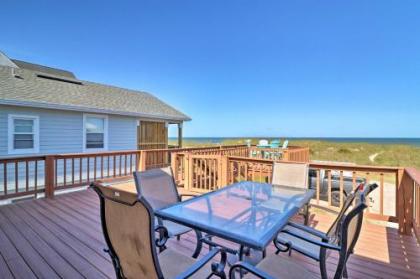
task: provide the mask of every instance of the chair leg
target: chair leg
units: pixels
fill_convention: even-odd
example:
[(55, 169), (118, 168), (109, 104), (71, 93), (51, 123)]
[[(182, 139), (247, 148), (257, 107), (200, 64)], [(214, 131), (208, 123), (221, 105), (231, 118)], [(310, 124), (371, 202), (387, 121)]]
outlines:
[(348, 274), (346, 264), (344, 264), (343, 274), (343, 278), (348, 278)]
[(307, 226), (308, 226), (309, 220), (309, 204), (307, 204), (305, 205), (304, 220), (304, 225)]
[(195, 230), (197, 241), (196, 247), (194, 252), (192, 256), (193, 258), (197, 258), (199, 255), (201, 251), (202, 247), (202, 233), (200, 232), (201, 231)]
[(328, 277), (326, 266), (326, 261), (325, 254), (324, 256), (322, 252), (321, 254), (320, 259), (319, 265), (320, 263), (320, 270), (321, 278), (323, 279), (327, 279)]

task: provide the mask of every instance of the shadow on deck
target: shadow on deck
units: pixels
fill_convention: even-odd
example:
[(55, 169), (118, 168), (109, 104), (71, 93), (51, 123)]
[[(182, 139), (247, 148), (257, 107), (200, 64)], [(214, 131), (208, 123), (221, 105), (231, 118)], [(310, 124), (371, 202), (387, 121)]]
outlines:
[[(61, 195), (53, 199), (42, 199), (22, 202), (15, 204), (0, 207), (0, 278), (115, 278), (114, 270), (108, 255), (102, 251), (105, 246), (100, 225), (99, 212), (99, 201), (94, 191), (88, 190)], [(399, 235), (396, 229), (381, 226), (365, 222), (363, 226), (361, 235), (355, 250), (355, 254), (350, 257), (348, 264), (349, 278), (420, 278), (420, 247), (414, 237)], [(180, 241), (170, 240), (168, 245), (190, 256), (195, 246), (195, 235), (191, 234), (182, 237)], [(311, 223), (322, 230), (326, 229), (332, 221), (332, 217), (326, 214), (312, 215)], [(317, 262), (293, 252), (292, 257), (297, 260), (319, 275)], [(328, 268), (331, 275), (334, 270), (334, 262), (339, 257), (334, 254), (329, 258)], [(267, 253), (274, 253), (274, 246), (269, 246)]]

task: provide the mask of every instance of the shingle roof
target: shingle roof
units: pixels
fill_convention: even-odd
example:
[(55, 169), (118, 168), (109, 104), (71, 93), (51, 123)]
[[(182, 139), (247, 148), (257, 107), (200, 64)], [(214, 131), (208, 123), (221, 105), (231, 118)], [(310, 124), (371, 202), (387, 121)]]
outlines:
[(191, 119), (186, 115), (165, 103), (147, 92), (137, 91), (80, 80), (73, 78), (60, 75), (47, 75), (53, 78), (63, 78), (83, 83), (78, 84), (50, 79), (39, 77), (40, 72), (23, 69), (18, 69), (6, 66), (0, 66), (0, 104), (6, 104), (26, 106), (80, 111), (134, 116), (148, 118), (155, 118), (172, 121), (187, 121)]

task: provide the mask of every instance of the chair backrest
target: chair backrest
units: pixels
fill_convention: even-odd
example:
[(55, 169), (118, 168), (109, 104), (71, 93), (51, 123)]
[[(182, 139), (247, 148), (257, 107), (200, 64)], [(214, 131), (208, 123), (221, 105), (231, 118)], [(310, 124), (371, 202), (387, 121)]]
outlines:
[(268, 141), (263, 139), (264, 140), (259, 140), (258, 146), (264, 146), (262, 147), (267, 146), (268, 146)]
[(171, 167), (167, 167), (165, 168), (153, 169), (145, 171), (139, 172), (134, 172), (135, 182), (138, 194), (144, 197), (152, 207), (155, 210), (174, 204), (180, 201), (175, 181), (173, 176)]
[(332, 224), (327, 232), (327, 234), (333, 242), (336, 242), (338, 239), (339, 230), (339, 226), (341, 223), (345, 214), (349, 209), (355, 200), (356, 198), (357, 200), (361, 197), (367, 198), (370, 193), (379, 186), (375, 183), (365, 186), (364, 183), (360, 183), (353, 191), (349, 193), (344, 201), (343, 205), (337, 216), (335, 220)]
[(132, 193), (121, 191), (115, 188), (102, 186), (94, 183), (92, 186), (100, 198), (100, 211), (102, 227), (105, 239), (109, 249), (117, 276), (117, 278), (163, 278), (156, 252), (154, 228), (154, 222), (153, 211), (145, 199), (138, 197)]
[(287, 140), (285, 140), (283, 144), (282, 149), (286, 149), (288, 146), (289, 141)]
[(341, 248), (339, 252), (339, 258), (335, 275), (334, 274), (334, 279), (338, 279), (342, 278), (346, 262), (349, 256), (352, 252), (357, 241), (359, 237), (362, 225), (363, 219), (363, 212), (367, 207), (365, 202), (365, 198), (362, 196), (356, 204), (356, 206), (349, 211), (344, 217), (340, 225), (339, 234), (339, 239), (338, 243)]
[(293, 163), (275, 162), (273, 165), (272, 179), (271, 182), (273, 184), (293, 187), (307, 189), (308, 187), (308, 178), (309, 168), (308, 164), (302, 163)]

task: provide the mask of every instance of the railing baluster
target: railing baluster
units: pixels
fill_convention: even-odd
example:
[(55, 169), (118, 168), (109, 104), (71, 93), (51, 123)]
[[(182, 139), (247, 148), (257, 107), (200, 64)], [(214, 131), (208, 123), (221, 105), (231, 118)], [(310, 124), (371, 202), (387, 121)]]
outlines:
[(37, 197), (38, 181), (37, 182), (38, 178), (38, 160), (35, 160), (34, 173), (34, 187), (36, 192), (35, 193), (35, 197)]
[(83, 160), (81, 156), (79, 159), (79, 183), (82, 184), (83, 170), (82, 172), (83, 168)]
[(340, 182), (339, 186), (340, 194), (339, 192), (340, 204), (339, 202), (340, 208), (343, 206), (344, 197), (343, 193), (344, 195), (344, 175), (342, 169), (340, 172)]
[(119, 158), (119, 176), (122, 176), (122, 155), (120, 155)]
[(56, 187), (58, 184), (58, 159), (56, 159), (54, 163), (55, 167), (54, 182)]
[[(108, 154), (107, 159), (107, 177), (110, 177), (110, 157)], [(136, 166), (138, 165), (137, 163)]]
[(4, 161), (3, 166), (4, 178), (3, 176), (4, 192), (6, 196), (8, 192), (8, 184), (7, 177), (8, 179), (7, 175), (8, 177), (7, 170), (7, 161)]
[(104, 161), (103, 163), (104, 159), (104, 157), (102, 154), (100, 158), (101, 158), (101, 179), (105, 178), (104, 177), (104, 171), (103, 167)]
[(74, 179), (75, 175), (75, 167), (74, 158), (71, 158), (72, 162), (71, 164), (73, 165), (71, 166), (72, 172), (71, 174), (72, 178), (72, 185), (76, 184), (75, 183), (75, 177)]
[(87, 183), (91, 182), (90, 181), (90, 156), (88, 156), (87, 159)]
[[(370, 209), (370, 198), (367, 198), (366, 201), (367, 206), (366, 211), (368, 212), (372, 211)], [(369, 176), (370, 178), (370, 173), (368, 172), (366, 172), (366, 185), (369, 185), (370, 181)]]
[(66, 170), (67, 172), (67, 159), (65, 158), (64, 157), (63, 162), (63, 186), (66, 186), (67, 175)]
[(114, 154), (113, 159), (113, 177), (116, 177), (116, 157)]
[(95, 154), (94, 159), (94, 181), (96, 181), (97, 175), (97, 157)]
[(127, 176), (127, 154), (125, 154), (124, 159), (124, 175)]
[(320, 171), (318, 168), (316, 171), (316, 201), (319, 206), (320, 196)]
[(332, 205), (331, 198), (332, 191), (331, 187), (332, 188), (331, 171), (332, 170), (326, 170), (328, 173), (327, 180), (328, 178), (328, 190), (327, 188), (328, 194), (328, 206), (331, 206)]
[(208, 180), (207, 173), (207, 161), (205, 158), (204, 163), (204, 169), (205, 175), (204, 186), (206, 190), (209, 190), (208, 185), (207, 178)]
[(26, 190), (28, 193), (29, 189), (29, 167), (28, 165), (29, 163), (26, 159), (25, 164), (25, 169), (26, 185)]
[(15, 161), (15, 193), (16, 193), (20, 192), (18, 190), (19, 184), (18, 180), (19, 181), (18, 163), (18, 161)]
[[(130, 154), (130, 174), (134, 173), (133, 172), (132, 167), (132, 162), (133, 154)], [(175, 170), (172, 171), (177, 172)]]
[(380, 173), (380, 186), (379, 184), (380, 189), (379, 196), (380, 208), (379, 210), (381, 215), (383, 215), (384, 196), (384, 174), (382, 173)]

